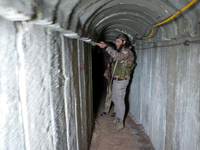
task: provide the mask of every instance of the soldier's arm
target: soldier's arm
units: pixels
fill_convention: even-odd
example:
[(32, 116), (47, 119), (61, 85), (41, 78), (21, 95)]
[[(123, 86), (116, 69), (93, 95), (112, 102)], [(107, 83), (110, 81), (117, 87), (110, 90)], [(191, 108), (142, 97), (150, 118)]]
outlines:
[(111, 57), (117, 60), (125, 60), (129, 57), (130, 53), (131, 52), (126, 49), (121, 52), (119, 52), (115, 50), (110, 47), (107, 47), (106, 50), (110, 55)]
[(107, 69), (104, 73), (104, 76), (107, 80), (108, 78), (108, 73)]

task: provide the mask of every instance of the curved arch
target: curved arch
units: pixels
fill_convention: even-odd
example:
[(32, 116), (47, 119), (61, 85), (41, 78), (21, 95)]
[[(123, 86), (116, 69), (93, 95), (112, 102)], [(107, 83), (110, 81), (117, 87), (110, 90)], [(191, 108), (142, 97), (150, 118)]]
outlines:
[[(98, 11), (94, 14), (91, 13), (92, 17), (91, 15), (87, 21), (86, 15), (85, 17), (84, 14), (80, 17), (81, 23), (84, 28), (86, 33), (88, 29), (94, 28), (94, 25), (91, 25), (96, 23), (98, 25), (96, 22), (105, 16), (105, 14), (109, 14), (110, 12), (114, 12), (111, 10), (116, 10), (116, 6), (112, 6), (112, 7), (106, 10), (102, 8), (101, 12), (100, 10)], [(137, 13), (140, 17), (146, 13), (146, 14), (151, 15), (151, 19), (152, 18), (155, 20), (151, 23), (159, 22), (157, 21), (162, 19), (162, 17), (159, 17), (159, 13), (154, 11), (153, 11), (147, 7), (144, 9), (144, 6), (136, 4), (132, 6), (125, 6), (127, 11), (127, 7), (131, 8), (135, 8), (134, 10), (128, 9), (130, 13), (133, 12), (135, 12), (135, 10), (138, 10)], [(168, 28), (165, 24), (163, 27), (163, 28), (167, 28), (169, 29), (165, 29), (159, 30), (163, 32), (164, 32), (168, 30), (169, 31), (170, 29), (170, 33), (174, 36), (173, 34), (177, 34), (176, 29), (177, 29), (173, 22)], [(166, 35), (166, 38), (170, 37), (172, 37), (168, 35), (168, 32), (167, 33), (163, 33), (163, 35)], [(120, 6), (124, 6), (128, 4), (120, 4)], [(147, 15), (143, 18), (149, 18)], [(142, 10), (147, 10), (145, 11), (139, 11), (140, 9)], [(140, 25), (142, 26), (144, 23)], [(159, 18), (157, 19), (156, 19), (157, 17)], [(105, 18), (104, 18), (105, 20), (107, 19)], [(128, 14), (131, 15), (133, 14)], [(91, 32), (94, 33), (96, 32)], [(141, 9), (142, 7), (143, 9)], [(119, 10), (118, 8), (117, 10)], [(164, 10), (163, 11), (164, 13)], [(101, 17), (98, 17), (99, 16)], [(97, 18), (99, 19), (96, 19)]]

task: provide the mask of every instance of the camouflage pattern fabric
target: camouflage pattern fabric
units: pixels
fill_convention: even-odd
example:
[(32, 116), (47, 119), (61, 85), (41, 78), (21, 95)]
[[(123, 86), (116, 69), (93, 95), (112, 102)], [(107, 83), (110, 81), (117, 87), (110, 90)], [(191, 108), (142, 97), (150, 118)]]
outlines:
[[(123, 47), (119, 52), (115, 50), (110, 47), (107, 47), (106, 50), (110, 55), (113, 58), (118, 61), (115, 72), (114, 73), (114, 77), (122, 79), (125, 79), (126, 77), (126, 80), (120, 80), (122, 81), (114, 80), (113, 80), (112, 99), (115, 105), (117, 118), (119, 118), (122, 120), (123, 120), (125, 112), (125, 104), (124, 100), (126, 92), (126, 89), (129, 82), (131, 71), (134, 67), (135, 66), (134, 62), (135, 58), (133, 53), (130, 49)], [(113, 71), (115, 69), (112, 69), (112, 73)]]
[[(112, 100), (112, 87), (110, 84), (107, 88), (107, 93), (105, 103), (105, 107), (104, 112), (108, 112), (107, 113), (109, 112)], [(116, 106), (112, 106), (115, 108), (113, 108), (113, 112), (116, 112), (115, 107)]]
[[(110, 47), (109, 47), (105, 50), (111, 55), (112, 59), (113, 57), (114, 59), (119, 61), (117, 65), (116, 72), (115, 70), (114, 76), (119, 78), (122, 79), (127, 78), (128, 80), (130, 79), (130, 75), (131, 71), (135, 65), (134, 60), (135, 60), (133, 52), (129, 49), (123, 47), (121, 51), (119, 52), (115, 50)], [(114, 65), (112, 66), (112, 70), (113, 72)]]

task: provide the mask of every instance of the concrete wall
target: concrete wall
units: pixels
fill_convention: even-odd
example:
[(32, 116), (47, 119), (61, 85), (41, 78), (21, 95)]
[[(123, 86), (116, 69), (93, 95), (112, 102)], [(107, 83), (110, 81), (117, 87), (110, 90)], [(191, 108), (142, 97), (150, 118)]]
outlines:
[(73, 39), (63, 36), (61, 32), (51, 30), (51, 29), (25, 22), (14, 22), (8, 21), (0, 17), (0, 65), (0, 121), (0, 150), (20, 150), (27, 149), (34, 150), (38, 149), (45, 150), (61, 150), (79, 150), (88, 149), (92, 132), (93, 119), (92, 100), (92, 73), (91, 69), (92, 65), (91, 54), (91, 46), (80, 39)]
[(169, 45), (181, 43), (187, 40), (192, 41), (198, 40), (200, 39), (184, 38), (176, 40), (167, 42), (145, 43), (140, 43), (136, 45), (137, 65), (135, 69), (132, 82), (130, 88), (129, 102), (130, 106), (130, 111), (136, 122), (143, 125), (146, 132), (150, 138), (156, 150), (200, 150), (200, 47), (199, 42), (193, 43), (189, 43), (189, 47), (183, 44), (166, 47), (162, 45)]

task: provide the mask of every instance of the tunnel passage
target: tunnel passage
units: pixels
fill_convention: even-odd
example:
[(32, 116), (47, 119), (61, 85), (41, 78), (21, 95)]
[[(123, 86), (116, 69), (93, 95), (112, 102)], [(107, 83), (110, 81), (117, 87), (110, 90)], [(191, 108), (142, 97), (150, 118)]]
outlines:
[[(1, 105), (0, 140), (0, 149), (87, 149), (89, 145), (92, 131), (93, 118), (92, 79), (92, 50), (99, 37), (104, 37), (105, 42), (114, 43), (116, 34), (123, 33), (127, 35), (135, 48), (137, 59), (137, 65), (134, 71), (132, 82), (130, 86), (129, 103), (129, 111), (134, 117), (135, 122), (143, 125), (145, 130), (156, 150), (167, 149), (196, 150), (200, 149), (199, 107), (200, 59), (199, 43), (200, 37), (200, 4), (199, 0), (92, 0), (54, 0), (50, 1), (46, 0), (0, 0), (0, 40), (1, 46), (0, 51), (1, 71), (0, 76), (1, 88), (0, 93)], [(153, 26), (167, 19), (177, 12), (181, 13), (165, 23), (154, 28), (153, 35), (146, 39), (150, 34)], [(180, 10), (191, 3), (190, 7), (182, 11)], [(31, 103), (34, 99), (35, 105)]]
[(93, 66), (92, 70), (93, 84), (93, 104), (94, 118), (96, 118), (97, 110), (98, 112), (100, 102), (102, 98), (105, 93), (106, 89), (106, 82), (103, 76), (105, 69), (105, 59), (103, 54), (100, 49), (99, 50), (96, 46), (92, 52), (92, 62)]
[[(109, 84), (108, 80), (103, 76), (106, 70), (108, 69), (106, 65), (109, 64), (110, 64), (110, 56), (105, 50), (100, 48), (101, 47), (95, 46), (92, 50), (92, 66), (93, 74), (92, 72), (93, 80), (93, 104), (94, 118), (98, 117), (96, 116), (100, 106), (101, 101), (105, 98), (107, 90), (107, 87)], [(111, 47), (115, 48), (115, 44), (110, 42), (107, 42)], [(100, 38), (96, 41), (104, 41), (104, 37), (98, 37)], [(113, 105), (112, 103), (111, 107)]]

